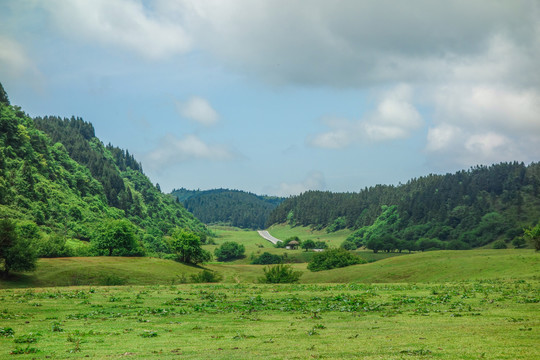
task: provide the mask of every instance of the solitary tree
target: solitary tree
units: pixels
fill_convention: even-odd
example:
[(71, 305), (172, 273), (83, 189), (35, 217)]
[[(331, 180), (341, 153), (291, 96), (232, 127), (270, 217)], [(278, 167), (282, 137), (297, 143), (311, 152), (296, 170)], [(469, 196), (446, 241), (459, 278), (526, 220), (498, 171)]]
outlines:
[(111, 220), (104, 223), (99, 230), (98, 234), (92, 240), (94, 247), (99, 251), (101, 255), (112, 256), (131, 256), (139, 254), (141, 251), (138, 246), (136, 233), (133, 225), (128, 220), (122, 219), (124, 220)]
[(169, 247), (171, 251), (177, 255), (177, 260), (184, 263), (196, 264), (208, 261), (211, 259), (211, 254), (202, 248), (199, 236), (194, 233), (182, 229), (176, 228), (173, 232), (169, 240)]
[(3, 279), (8, 277), (10, 271), (30, 271), (35, 269), (37, 257), (31, 238), (27, 238), (19, 235), (16, 223), (9, 219), (2, 219), (0, 222), (0, 267)]
[(307, 252), (308, 250), (316, 248), (316, 245), (314, 241), (310, 239), (309, 239), (302, 242), (301, 247), (303, 249)]

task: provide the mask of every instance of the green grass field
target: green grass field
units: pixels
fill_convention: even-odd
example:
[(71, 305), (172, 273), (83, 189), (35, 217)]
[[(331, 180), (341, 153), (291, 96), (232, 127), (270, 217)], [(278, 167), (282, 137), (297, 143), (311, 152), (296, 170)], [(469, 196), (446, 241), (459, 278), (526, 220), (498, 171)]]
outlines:
[(0, 290), (0, 358), (32, 359), (37, 358), (72, 359), (76, 358), (109, 359), (125, 358), (132, 359), (318, 359), (534, 359), (540, 356), (538, 345), (540, 321), (538, 281), (515, 280), (511, 281), (471, 281), (436, 284), (371, 284), (267, 285), (239, 284), (151, 286), (87, 287)]
[[(198, 268), (163, 259), (106, 257), (41, 259), (35, 272), (19, 274), (8, 281), (0, 281), (0, 359), (74, 358), (116, 359), (364, 359), (540, 359), (540, 254), (529, 249), (438, 251), (392, 256), (362, 252), (358, 254), (378, 261), (329, 271), (309, 272), (305, 263), (293, 263), (293, 267), (303, 273), (299, 284), (281, 285), (256, 284), (265, 267), (249, 264), (249, 258), (229, 263), (213, 262)], [(255, 232), (228, 228), (214, 228), (217, 245), (227, 240), (244, 243), (247, 252), (267, 251), (277, 253), (287, 251), (288, 257), (300, 260), (313, 254), (298, 250), (277, 249)], [(220, 284), (185, 284), (195, 274), (204, 269), (216, 271), (224, 277)], [(310, 229), (283, 227), (270, 230), (275, 237), (318, 238), (304, 236)], [(347, 234), (321, 234), (335, 247)]]

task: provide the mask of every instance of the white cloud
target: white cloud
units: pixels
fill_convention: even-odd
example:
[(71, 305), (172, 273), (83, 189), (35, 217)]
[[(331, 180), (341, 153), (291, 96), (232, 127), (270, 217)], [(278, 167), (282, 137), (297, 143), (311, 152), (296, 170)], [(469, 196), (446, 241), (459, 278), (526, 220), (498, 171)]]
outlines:
[(301, 193), (305, 192), (309, 190), (324, 190), (326, 186), (324, 175), (322, 172), (314, 171), (310, 173), (306, 177), (303, 181), (296, 183), (287, 183), (283, 182), (277, 187), (270, 187), (266, 189), (266, 192), (277, 196), (286, 197), (292, 195), (297, 195)]
[(156, 13), (139, 1), (127, 0), (52, 0), (39, 4), (50, 13), (54, 25), (60, 29), (66, 35), (77, 39), (82, 38), (88, 41), (113, 47), (119, 47), (139, 54), (148, 59), (160, 59), (189, 51), (192, 46), (192, 40), (182, 25), (169, 19), (166, 14)]
[(205, 126), (209, 126), (213, 125), (217, 123), (219, 119), (219, 114), (215, 111), (207, 100), (203, 98), (199, 97), (192, 97), (185, 102), (176, 102), (177, 109), (182, 116), (197, 122)]
[(144, 165), (153, 169), (159, 169), (163, 167), (175, 165), (186, 161), (193, 160), (228, 161), (238, 157), (228, 146), (220, 145), (215, 145), (207, 144), (198, 137), (194, 135), (187, 135), (180, 139), (170, 134), (161, 139), (159, 146), (144, 157)]
[(406, 138), (410, 136), (412, 132), (422, 127), (423, 123), (421, 116), (412, 103), (412, 90), (410, 86), (401, 84), (386, 92), (378, 104), (376, 109), (365, 118), (358, 121), (353, 121), (332, 119), (325, 122), (331, 129), (331, 130), (308, 139), (309, 144), (316, 147), (336, 149), (346, 147), (355, 142), (374, 142)]
[(35, 66), (26, 53), (23, 47), (16, 41), (7, 37), (0, 35), (0, 73), (4, 76), (20, 75), (27, 71), (37, 72)]

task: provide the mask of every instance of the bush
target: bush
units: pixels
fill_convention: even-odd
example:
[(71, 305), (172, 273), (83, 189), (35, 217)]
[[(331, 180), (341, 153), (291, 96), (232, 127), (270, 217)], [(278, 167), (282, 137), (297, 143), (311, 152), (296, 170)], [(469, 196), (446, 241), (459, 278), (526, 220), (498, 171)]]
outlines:
[(357, 248), (356, 244), (353, 241), (349, 240), (345, 240), (341, 245), (341, 246), (343, 249), (351, 251), (352, 250), (356, 250)]
[(446, 247), (447, 250), (470, 250), (471, 248), (471, 246), (469, 244), (459, 240), (453, 240), (449, 242)]
[(336, 248), (323, 251), (314, 255), (312, 260), (308, 264), (307, 268), (312, 271), (316, 271), (327, 270), (335, 268), (339, 268), (362, 263), (366, 263), (366, 261), (361, 258), (342, 248)]
[(507, 248), (507, 244), (502, 240), (498, 240), (493, 243), (493, 249), (505, 249)]
[(513, 242), (512, 240), (512, 245), (516, 248), (523, 248), (526, 244), (526, 243), (525, 239), (521, 236), (514, 238)]
[(275, 264), (279, 264), (283, 262), (283, 258), (280, 256), (275, 254), (271, 254), (267, 252), (264, 252), (259, 256), (254, 259), (251, 263), (253, 264), (264, 265)]
[(203, 270), (203, 271), (197, 274), (195, 274), (191, 275), (191, 278), (194, 283), (216, 283), (221, 281), (223, 277), (218, 273), (213, 271), (205, 270)]
[(264, 268), (264, 277), (259, 278), (259, 283), (293, 283), (298, 282), (302, 274), (300, 271), (294, 271), (290, 265), (279, 264), (274, 266)]
[(218, 261), (228, 261), (244, 257), (245, 249), (244, 245), (233, 242), (224, 242), (221, 246), (215, 249), (214, 253)]

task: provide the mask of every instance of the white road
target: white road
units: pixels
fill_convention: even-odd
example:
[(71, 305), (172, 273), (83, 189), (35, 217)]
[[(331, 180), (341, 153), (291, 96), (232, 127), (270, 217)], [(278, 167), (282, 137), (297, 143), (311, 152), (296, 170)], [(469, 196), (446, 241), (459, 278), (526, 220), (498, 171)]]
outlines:
[(258, 231), (258, 232), (260, 236), (274, 244), (278, 244), (276, 243), (279, 242), (283, 241), (272, 236), (269, 232), (265, 230), (266, 231)]

